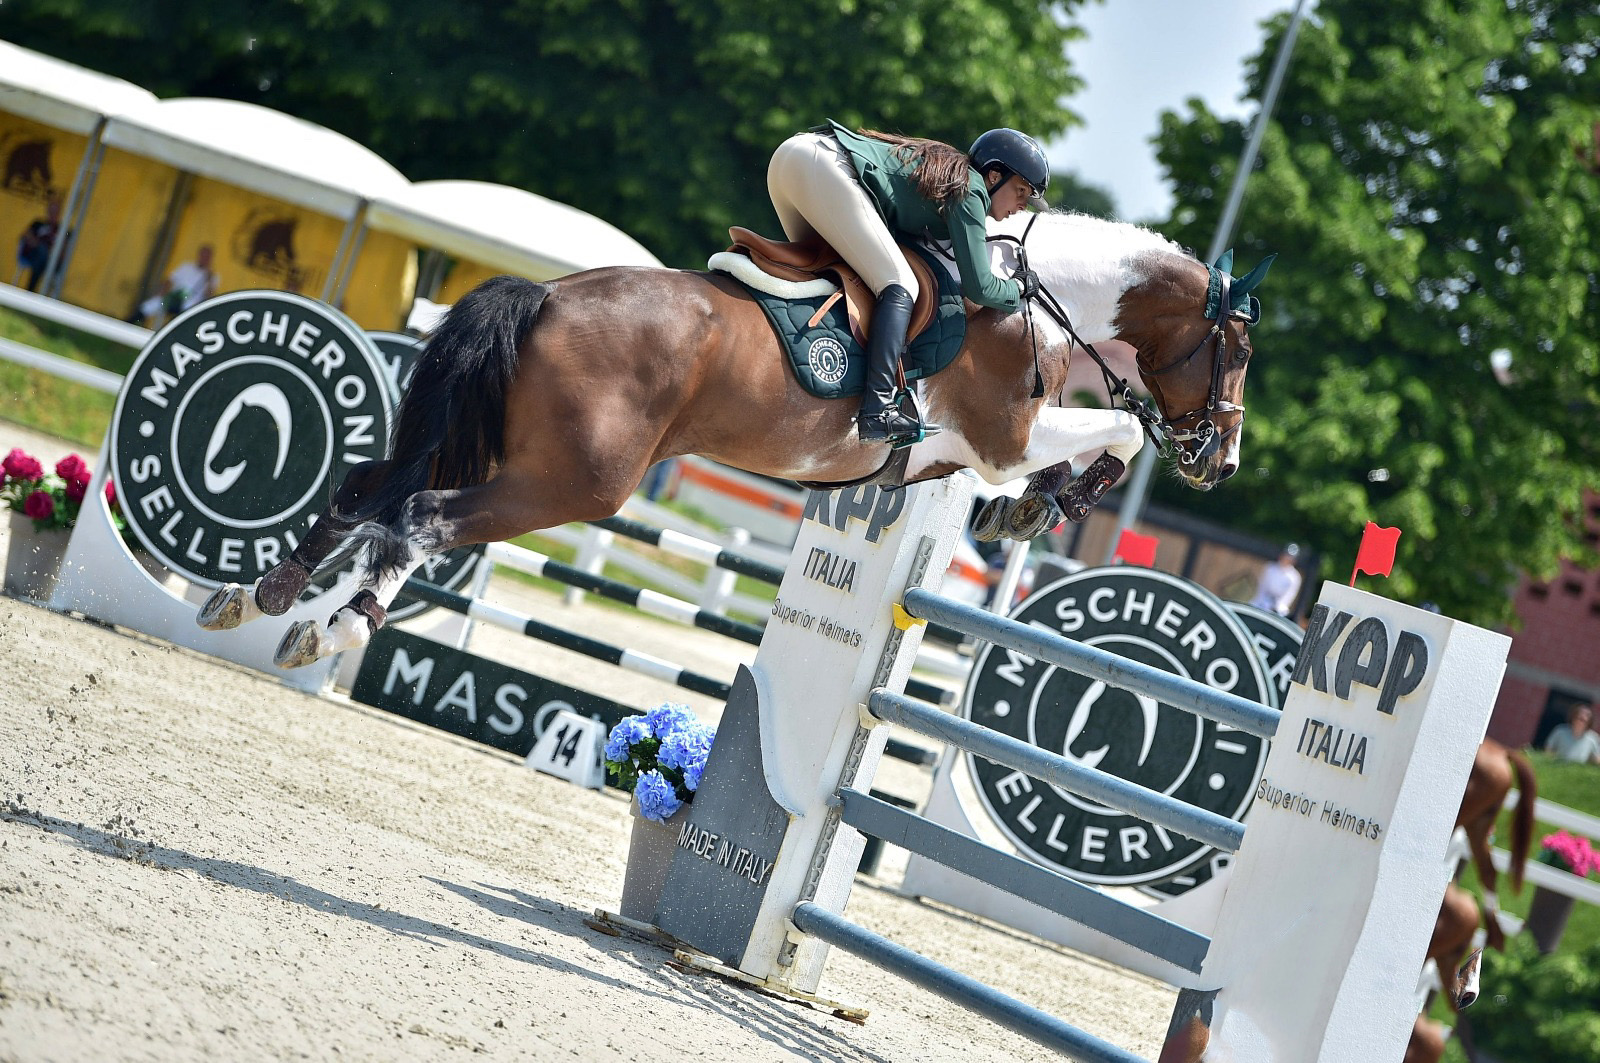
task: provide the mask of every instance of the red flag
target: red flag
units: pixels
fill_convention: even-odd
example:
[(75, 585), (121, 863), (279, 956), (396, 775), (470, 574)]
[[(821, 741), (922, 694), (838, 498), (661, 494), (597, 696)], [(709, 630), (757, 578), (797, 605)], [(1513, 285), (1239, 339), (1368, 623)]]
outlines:
[(1112, 560), (1119, 559), (1129, 564), (1154, 567), (1159, 538), (1155, 536), (1145, 536), (1124, 528)]
[(1401, 532), (1399, 527), (1386, 528), (1369, 521), (1365, 526), (1357, 558), (1350, 582), (1352, 587), (1358, 574), (1390, 576), (1393, 564), (1397, 545)]

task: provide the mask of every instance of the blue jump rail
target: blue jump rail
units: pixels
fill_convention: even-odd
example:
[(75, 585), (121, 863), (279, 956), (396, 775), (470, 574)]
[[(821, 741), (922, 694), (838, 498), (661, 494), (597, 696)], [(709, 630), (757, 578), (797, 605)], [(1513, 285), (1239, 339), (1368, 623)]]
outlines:
[(1117, 655), (1108, 653), (1046, 629), (1032, 627), (921, 589), (912, 587), (904, 596), (904, 608), (914, 617), (938, 623), (992, 643), (1065, 668), (1114, 686), (1153, 697), (1168, 704), (1268, 740), (1276, 735), (1280, 715), (1268, 707)]
[(811, 902), (803, 902), (795, 908), (791, 918), (797, 929), (861, 958), (946, 999), (977, 1012), (1004, 1027), (1081, 1063), (1148, 1063), (1144, 1059), (979, 982), (974, 979), (871, 932)]
[(867, 709), (877, 719), (896, 724), (1120, 810), (1139, 817), (1228, 852), (1236, 852), (1244, 836), (1244, 824), (1098, 770), (1085, 767), (1056, 754), (907, 697), (880, 689), (872, 692)]
[(848, 788), (839, 791), (842, 821), (865, 834), (896, 845), (1073, 920), (1191, 972), (1200, 973), (1210, 945), (1210, 938), (1039, 864), (1008, 854), (867, 794)]

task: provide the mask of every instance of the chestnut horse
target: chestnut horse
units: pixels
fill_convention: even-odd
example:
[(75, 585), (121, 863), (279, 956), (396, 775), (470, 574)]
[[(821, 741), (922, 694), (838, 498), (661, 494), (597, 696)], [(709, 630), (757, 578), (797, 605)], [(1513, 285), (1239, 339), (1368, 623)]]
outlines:
[(1520, 891), (1535, 824), (1537, 781), (1529, 761), (1520, 751), (1513, 750), (1491, 739), (1484, 739), (1477, 751), (1456, 822), (1467, 834), (1473, 863), (1482, 887), (1483, 914), (1489, 948), (1504, 951), (1504, 936), (1497, 917), (1497, 873), (1491, 858), (1491, 838), (1495, 822), (1508, 796), (1514, 779), (1519, 791), (1518, 803), (1512, 819), (1509, 869), (1513, 892)]
[[(813, 481), (848, 482), (870, 477), (888, 462), (890, 449), (856, 440), (854, 401), (826, 401), (807, 394), (787, 365), (765, 315), (740, 284), (718, 273), (620, 267), (596, 269), (544, 284), (506, 276), (489, 280), (457, 302), (428, 342), (397, 413), (388, 458), (354, 468), (295, 553), (248, 588), (224, 586), (201, 608), (200, 626), (218, 630), (291, 608), (316, 568), (359, 526), (361, 591), (325, 625), (301, 621), (286, 634), (275, 658), (281, 667), (295, 667), (367, 642), (408, 575), (431, 554), (616, 513), (654, 462), (694, 453), (758, 474)], [(1075, 215), (1045, 214), (993, 223), (991, 231), (1011, 255), (1017, 243), (1084, 343), (1121, 339), (1137, 349), (1139, 373), (1155, 397), (1186, 483), (1207, 490), (1238, 469), (1245, 377), (1251, 350), (1246, 329), (1260, 311), (1249, 291), (1265, 275), (1265, 265), (1237, 281), (1148, 229)], [(1059, 399), (1073, 347), (1065, 329), (1038, 309), (1008, 315), (969, 304), (965, 345), (951, 366), (921, 383), (921, 407), (944, 431), (910, 447), (903, 482), (936, 478), (968, 467), (996, 485), (1101, 450), (1125, 463), (1141, 446), (1144, 411), (1066, 409)]]

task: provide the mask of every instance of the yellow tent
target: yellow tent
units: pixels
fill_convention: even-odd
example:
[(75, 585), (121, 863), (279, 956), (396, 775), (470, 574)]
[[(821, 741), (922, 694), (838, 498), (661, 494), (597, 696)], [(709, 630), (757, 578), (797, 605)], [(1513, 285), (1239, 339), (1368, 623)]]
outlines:
[(437, 281), (437, 287), (418, 293), (439, 303), (452, 303), (485, 278), (505, 272), (541, 281), (604, 265), (661, 266), (660, 261), (630, 236), (595, 216), (515, 187), (471, 181), (441, 180), (413, 183), (400, 190), (373, 197), (365, 217), (366, 239), (356, 260), (359, 270), (372, 240), (384, 236), (404, 238), (422, 249), (441, 253), (449, 258), (449, 269)]
[[(49, 201), (58, 203), (64, 229), (81, 233), (74, 243), (82, 244), (81, 210), (97, 177), (106, 175), (101, 160), (100, 138), (106, 117), (154, 105), (154, 95), (136, 85), (0, 41), (0, 186), (0, 232), (8, 241), (9, 266), (0, 277), (15, 283), (25, 278), (14, 257), (20, 236), (34, 221), (45, 218)], [(57, 239), (46, 274), (52, 274), (70, 242)], [(160, 219), (149, 218), (149, 236)], [(40, 291), (50, 290), (49, 282), (41, 277)], [(112, 183), (124, 180), (113, 168)]]
[[(129, 217), (165, 219), (158, 237), (143, 255), (96, 255), (87, 264), (74, 260), (65, 294), (74, 301), (75, 284), (96, 298), (94, 308), (123, 317), (157, 291), (176, 267), (194, 260), (201, 246), (211, 246), (218, 293), (253, 288), (289, 290), (328, 300), (350, 249), (367, 197), (408, 187), (402, 174), (370, 150), (331, 130), (256, 105), (228, 100), (181, 98), (111, 118), (106, 125), (107, 168), (126, 163), (125, 176), (115, 183), (103, 178), (91, 202), (83, 231), (113, 234), (127, 229)], [(396, 238), (367, 241), (348, 302), (341, 307), (364, 329), (399, 328), (411, 303), (416, 257), (408, 244)]]

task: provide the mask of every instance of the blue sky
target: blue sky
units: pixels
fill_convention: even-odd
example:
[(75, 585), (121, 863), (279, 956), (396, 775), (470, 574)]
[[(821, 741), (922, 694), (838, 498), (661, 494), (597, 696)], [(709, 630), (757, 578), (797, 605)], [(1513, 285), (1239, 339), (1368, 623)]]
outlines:
[(1164, 110), (1185, 111), (1185, 100), (1196, 95), (1222, 116), (1247, 117), (1256, 106), (1239, 102), (1244, 89), (1244, 62), (1262, 48), (1262, 21), (1275, 12), (1291, 10), (1294, 0), (1107, 0), (1081, 7), (1076, 14), (1089, 36), (1068, 47), (1068, 55), (1087, 86), (1068, 103), (1087, 123), (1045, 146), (1054, 169), (1071, 172), (1111, 193), (1121, 218), (1132, 221), (1161, 221), (1168, 215), (1172, 200), (1148, 140), (1159, 130), (1158, 116)]

